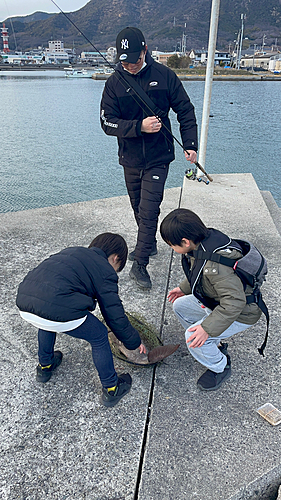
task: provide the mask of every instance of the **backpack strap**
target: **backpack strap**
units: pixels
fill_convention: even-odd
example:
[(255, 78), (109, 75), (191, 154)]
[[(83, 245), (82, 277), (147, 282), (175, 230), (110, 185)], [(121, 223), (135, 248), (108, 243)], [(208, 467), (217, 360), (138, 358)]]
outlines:
[(258, 293), (254, 293), (246, 297), (247, 303), (248, 304), (252, 303), (256, 303), (261, 310), (264, 314), (266, 318), (267, 322), (267, 328), (264, 341), (260, 348), (258, 348), (258, 351), (260, 355), (264, 356), (264, 350), (266, 346), (268, 337), (269, 321), (269, 314), (268, 309), (262, 297), (262, 295), (259, 290), (259, 292)]
[(215, 252), (216, 253), (210, 252), (206, 252), (202, 250), (198, 249), (200, 250), (193, 251), (193, 256), (200, 260), (208, 260), (222, 264), (226, 266), (231, 267), (233, 268), (235, 264), (237, 261), (237, 259), (230, 259), (219, 254)]

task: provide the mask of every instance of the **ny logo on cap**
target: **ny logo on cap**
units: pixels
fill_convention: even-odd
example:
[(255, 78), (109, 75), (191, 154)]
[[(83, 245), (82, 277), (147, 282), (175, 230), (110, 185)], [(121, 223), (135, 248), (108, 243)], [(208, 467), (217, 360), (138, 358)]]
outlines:
[(122, 39), (121, 42), (121, 49), (128, 49), (129, 47), (129, 41), (126, 39)]

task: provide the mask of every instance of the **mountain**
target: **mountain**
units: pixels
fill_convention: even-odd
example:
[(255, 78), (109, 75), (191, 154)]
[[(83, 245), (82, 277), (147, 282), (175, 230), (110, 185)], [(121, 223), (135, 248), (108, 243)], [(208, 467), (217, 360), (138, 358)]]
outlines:
[(53, 14), (46, 13), (44, 12), (39, 11), (32, 14), (25, 16), (12, 17), (12, 22), (17, 22), (28, 23), (32, 21), (44, 20), (53, 15)]
[[(104, 49), (114, 45), (117, 33), (126, 26), (136, 26), (144, 32), (150, 50), (154, 50), (157, 46), (159, 50), (174, 50), (184, 33), (186, 34), (186, 46), (188, 50), (207, 47), (211, 7), (211, 0), (149, 0), (90, 0), (83, 8), (67, 15), (98, 49)], [(261, 45), (263, 34), (267, 45), (273, 44), (281, 35), (281, 0), (221, 0), (220, 11), (217, 48), (222, 50), (227, 49), (234, 41), (241, 26), (241, 13), (245, 14), (244, 35), (249, 40), (244, 40), (244, 46), (256, 44)], [(13, 26), (17, 42), (18, 50), (27, 50), (40, 45), (46, 47), (49, 40), (63, 40), (66, 47), (71, 48), (74, 44), (78, 52), (85, 50), (94, 50), (71, 24), (62, 13), (56, 14), (46, 14), (37, 12), (29, 16), (18, 18), (13, 18)], [(10, 21), (6, 19), (6, 26), (11, 34)], [(13, 49), (13, 41), (11, 36), (9, 48)]]

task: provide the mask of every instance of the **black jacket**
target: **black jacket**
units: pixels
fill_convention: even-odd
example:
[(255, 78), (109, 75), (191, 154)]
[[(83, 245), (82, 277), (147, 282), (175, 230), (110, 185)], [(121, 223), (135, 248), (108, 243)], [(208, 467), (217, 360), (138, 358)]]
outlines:
[[(162, 127), (161, 132), (150, 134), (141, 132), (141, 122), (148, 115), (143, 110), (144, 105), (135, 101), (131, 95), (132, 90), (128, 91), (129, 85), (121, 82), (121, 75), (127, 73), (119, 62), (115, 72), (106, 82), (101, 103), (101, 126), (106, 134), (116, 136), (118, 140), (119, 150), (119, 163), (124, 166), (129, 167), (149, 168), (169, 163), (175, 159), (172, 135)], [(197, 128), (194, 108), (181, 82), (175, 73), (167, 67), (155, 62), (147, 52), (146, 57), (147, 65), (136, 75), (132, 75), (158, 108), (162, 110), (165, 114), (161, 121), (171, 130), (171, 125), (168, 117), (169, 109), (173, 109), (180, 124), (180, 130), (184, 149), (197, 151)]]
[(102, 314), (107, 324), (117, 337), (127, 348), (132, 350), (137, 348), (141, 342), (138, 332), (132, 326), (126, 316), (118, 292), (118, 278), (115, 271), (108, 261), (104, 252), (98, 248), (73, 247), (65, 249), (43, 261), (38, 267), (28, 273), (19, 287), (16, 302), (19, 309), (53, 321), (65, 322), (83, 317), (90, 311), (94, 310), (97, 300)]

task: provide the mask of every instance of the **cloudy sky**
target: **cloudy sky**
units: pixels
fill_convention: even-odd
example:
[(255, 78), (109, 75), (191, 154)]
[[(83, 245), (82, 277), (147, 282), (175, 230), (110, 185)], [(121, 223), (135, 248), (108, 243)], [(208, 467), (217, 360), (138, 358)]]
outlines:
[[(60, 11), (56, 7), (51, 0), (0, 0), (0, 22), (11, 16), (22, 16), (26, 15), (31, 14), (37, 11), (41, 11), (51, 13), (55, 13)], [(62, 10), (66, 12), (71, 12), (79, 9), (85, 5), (90, 0), (55, 0)]]

